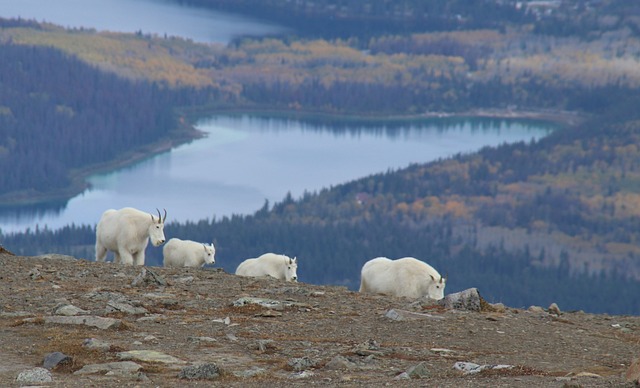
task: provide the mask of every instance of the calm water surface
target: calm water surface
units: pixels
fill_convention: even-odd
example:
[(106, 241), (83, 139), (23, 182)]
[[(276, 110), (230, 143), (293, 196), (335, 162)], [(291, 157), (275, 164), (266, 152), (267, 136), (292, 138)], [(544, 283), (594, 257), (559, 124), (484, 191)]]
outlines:
[(298, 199), (305, 191), (312, 192), (372, 174), (462, 153), (475, 151), (483, 147), (539, 138), (548, 134), (551, 128), (540, 124), (498, 120), (435, 121), (398, 127), (352, 125), (348, 128), (308, 124), (288, 120), (222, 116), (201, 121), (198, 125), (208, 136), (116, 172), (91, 176), (92, 188), (64, 204), (52, 207), (0, 210), (0, 227), (4, 233), (45, 226), (54, 229), (73, 223), (95, 225), (105, 209), (132, 206), (152, 212), (157, 208), (166, 208), (171, 221), (192, 221), (235, 214), (251, 214), (263, 206), (266, 199), (271, 204), (282, 201), (288, 192)]

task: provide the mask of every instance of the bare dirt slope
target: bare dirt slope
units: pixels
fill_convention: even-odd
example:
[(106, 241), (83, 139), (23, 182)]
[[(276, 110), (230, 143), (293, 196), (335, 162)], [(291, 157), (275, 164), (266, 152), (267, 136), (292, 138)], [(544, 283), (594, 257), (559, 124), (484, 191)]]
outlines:
[[(214, 269), (168, 269), (151, 267), (141, 279), (142, 268), (55, 258), (19, 257), (0, 252), (0, 386), (20, 386), (16, 379), (20, 372), (40, 366), (46, 354), (60, 351), (73, 359), (52, 369), (53, 381), (42, 385), (58, 387), (121, 386), (219, 386), (254, 387), (319, 385), (328, 386), (546, 387), (581, 386), (634, 386), (624, 379), (632, 360), (640, 354), (640, 317), (594, 315), (581, 312), (564, 312), (557, 316), (541, 309), (537, 311), (510, 308), (494, 310), (490, 306), (479, 312), (429, 307), (396, 298), (355, 293), (339, 287), (280, 282), (268, 279), (242, 278)], [(84, 367), (122, 361), (131, 350), (157, 351), (176, 358), (166, 362), (132, 359), (141, 368), (136, 372), (101, 372), (77, 374)], [(109, 318), (118, 323), (107, 329), (83, 324), (55, 323), (53, 316), (63, 315), (60, 307), (70, 305), (83, 310), (79, 316)], [(178, 374), (187, 366), (215, 363), (221, 375), (210, 380), (179, 379)], [(470, 362), (480, 365), (508, 365), (512, 367), (467, 374), (453, 367), (458, 362)], [(96, 348), (86, 347), (89, 337), (108, 345)], [(417, 366), (419, 378), (407, 378), (402, 374)], [(388, 312), (392, 309), (404, 318), (394, 320)], [(250, 297), (268, 299), (261, 306)]]

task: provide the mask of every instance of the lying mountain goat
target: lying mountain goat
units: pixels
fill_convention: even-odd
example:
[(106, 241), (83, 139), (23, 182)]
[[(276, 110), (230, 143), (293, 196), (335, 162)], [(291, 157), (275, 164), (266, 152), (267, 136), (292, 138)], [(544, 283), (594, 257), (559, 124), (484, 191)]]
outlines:
[(121, 263), (127, 265), (144, 265), (146, 248), (150, 239), (154, 246), (158, 246), (164, 243), (165, 239), (163, 228), (166, 217), (166, 209), (162, 218), (159, 209), (157, 219), (151, 214), (132, 208), (124, 208), (119, 210), (110, 209), (104, 212), (96, 228), (96, 261), (104, 261), (108, 251), (114, 252), (114, 263)]
[(176, 238), (172, 238), (167, 242), (163, 248), (163, 254), (164, 258), (163, 265), (166, 267), (200, 267), (206, 264), (215, 264), (215, 249), (213, 244), (208, 245), (190, 240), (183, 240)]
[(400, 297), (404, 297), (416, 299), (426, 296), (436, 300), (443, 299), (446, 280), (431, 266), (414, 258), (409, 257), (393, 260), (382, 257), (378, 257), (367, 262), (362, 266), (360, 292), (377, 293)]
[(270, 253), (265, 253), (259, 257), (245, 260), (237, 267), (235, 274), (241, 276), (250, 276), (254, 277), (263, 276), (270, 276), (280, 280), (283, 280), (297, 282), (297, 260), (294, 256), (293, 260), (287, 256)]

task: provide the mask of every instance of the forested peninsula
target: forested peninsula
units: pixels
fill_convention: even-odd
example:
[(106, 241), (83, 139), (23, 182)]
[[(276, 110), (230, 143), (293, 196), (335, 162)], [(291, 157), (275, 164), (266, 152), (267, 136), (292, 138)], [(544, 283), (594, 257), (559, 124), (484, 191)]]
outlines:
[[(227, 46), (197, 44), (180, 38), (70, 30), (26, 21), (1, 20), (0, 47), (3, 57), (0, 88), (0, 167), (4, 171), (1, 198), (65, 189), (76, 169), (100, 165), (164, 139), (186, 138), (191, 120), (201, 112), (273, 112), (307, 120), (317, 115), (339, 119), (376, 119), (465, 114), (558, 115), (575, 118), (567, 125), (541, 141), (502, 146), (370, 177), (269, 205), (252, 215), (166, 226), (169, 234), (208, 241), (213, 237), (220, 255), (229, 258), (224, 268), (232, 270), (241, 259), (284, 246), (304, 261), (304, 282), (356, 286), (362, 263), (374, 256), (421, 256), (451, 275), (449, 286), (453, 290), (483, 284), (483, 297), (513, 305), (558, 302), (596, 312), (606, 302), (607, 312), (640, 313), (636, 296), (640, 289), (640, 192), (639, 125), (640, 36), (633, 6), (623, 1), (559, 1), (553, 12), (516, 2), (479, 1), (462, 13), (451, 13), (468, 2), (454, 2), (428, 30), (376, 29), (377, 33), (323, 37), (313, 29), (289, 36), (239, 39)], [(91, 259), (93, 255), (94, 225), (2, 235), (1, 243), (21, 255), (55, 251)], [(434, 13), (417, 7), (418, 2), (405, 1), (405, 17), (433, 17)], [(338, 6), (348, 23), (370, 23), (372, 19), (354, 17), (362, 10)], [(482, 24), (482, 13), (497, 9), (511, 12)], [(391, 11), (372, 0), (361, 4), (382, 15)], [(202, 0), (199, 6), (230, 7), (231, 2)], [(149, 253), (150, 263), (160, 264), (157, 251)], [(321, 19), (323, 12), (307, 12), (308, 17)], [(281, 7), (290, 2), (270, 2)]]

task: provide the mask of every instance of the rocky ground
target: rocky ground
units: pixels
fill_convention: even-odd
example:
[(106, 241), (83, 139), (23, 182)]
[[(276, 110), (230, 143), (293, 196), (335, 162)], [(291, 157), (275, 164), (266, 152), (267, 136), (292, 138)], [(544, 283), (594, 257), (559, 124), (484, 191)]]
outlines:
[(97, 263), (57, 256), (17, 257), (5, 251), (0, 255), (0, 386), (44, 385), (54, 387), (201, 386), (256, 387), (321, 385), (325, 386), (470, 387), (588, 387), (633, 386), (640, 367), (631, 364), (640, 354), (640, 317), (597, 315), (536, 307), (524, 310), (481, 303), (480, 311), (472, 305), (454, 308), (375, 295), (361, 294), (339, 287), (280, 282), (272, 279), (241, 278), (214, 268), (182, 269), (120, 266), (109, 263)]

